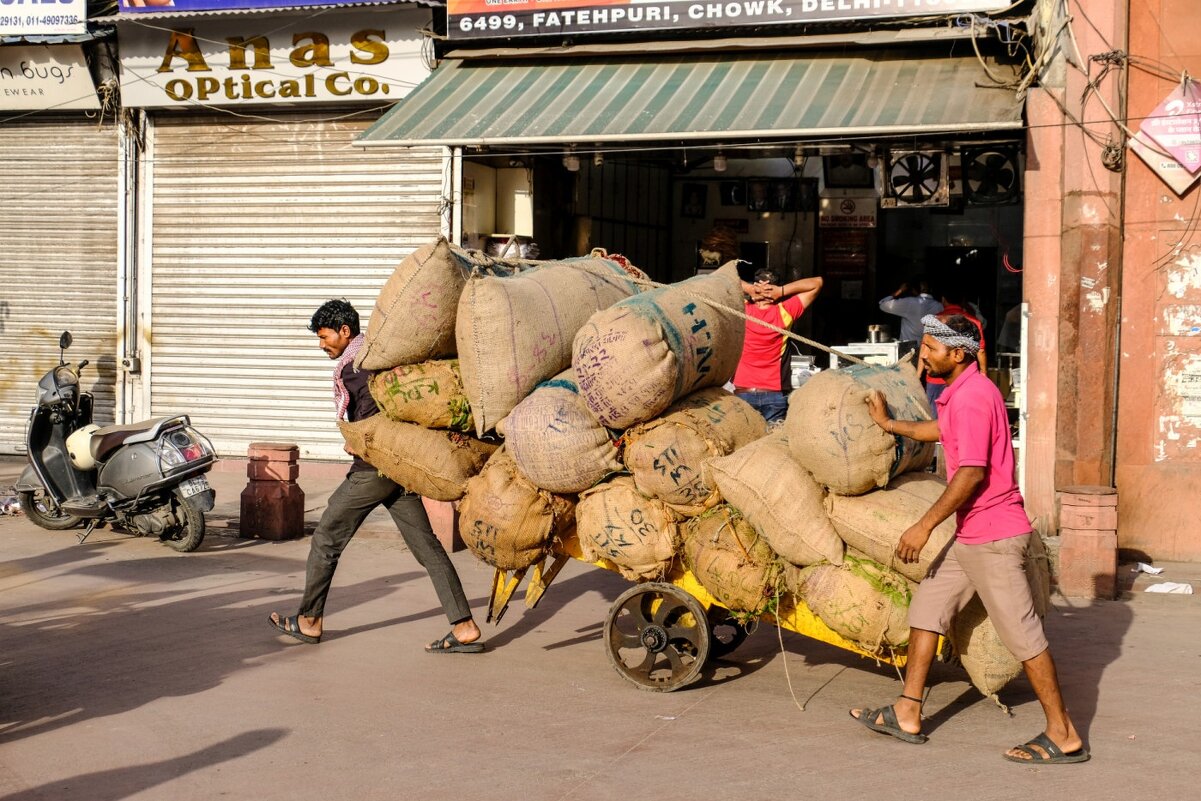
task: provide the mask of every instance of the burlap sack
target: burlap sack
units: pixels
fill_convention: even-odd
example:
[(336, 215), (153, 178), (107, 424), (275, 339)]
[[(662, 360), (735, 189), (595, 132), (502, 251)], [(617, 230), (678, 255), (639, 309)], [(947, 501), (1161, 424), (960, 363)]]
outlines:
[(411, 423), (425, 427), (466, 431), (474, 430), (474, 422), (469, 404), (463, 391), (457, 360), (433, 360), (411, 365), (401, 365), (374, 375), (369, 379), (368, 388), (380, 411), (391, 420)]
[(623, 576), (631, 580), (662, 578), (669, 569), (679, 543), (677, 516), (662, 502), (648, 498), (639, 493), (630, 477), (620, 476), (581, 493), (576, 511), (577, 534), (584, 557), (589, 560), (606, 559), (616, 565)]
[(858, 496), (829, 495), (826, 499), (826, 510), (833, 527), (846, 544), (882, 564), (889, 566), (910, 580), (920, 582), (927, 574), (932, 563), (955, 536), (956, 523), (954, 514), (935, 528), (915, 563), (905, 564), (895, 557), (895, 549), (903, 533), (926, 513), (946, 489), (946, 482), (934, 475), (922, 472), (899, 476), (886, 487)]
[(974, 596), (967, 606), (956, 616), (948, 633), (953, 647), (974, 686), (987, 697), (997, 700), (997, 693), (1010, 681), (1023, 672), (1022, 665), (1003, 643), (978, 596)]
[(775, 596), (775, 584), (780, 569), (777, 558), (763, 539), (740, 513), (728, 505), (723, 504), (685, 523), (683, 551), (687, 566), (701, 584), (725, 608), (734, 612), (758, 616)]
[(879, 652), (884, 646), (901, 647), (907, 645), (909, 637), (908, 610), (913, 588), (904, 577), (863, 556), (847, 553), (843, 565), (818, 564), (806, 567), (796, 575), (797, 586), (793, 588), (807, 606), (832, 630), (871, 652)]
[(352, 423), (339, 421), (338, 426), (348, 446), (383, 474), (412, 492), (439, 501), (457, 500), (463, 495), (467, 480), (478, 472), (498, 445), (481, 441), (468, 435), (455, 432), (427, 429), (416, 425), (388, 420), (381, 413)]
[(568, 535), (575, 524), (574, 501), (539, 489), (519, 475), (515, 464), (502, 447), (489, 460), (480, 473), (467, 481), (465, 493), (458, 507), (460, 536), (468, 548), (478, 558), (492, 566), (504, 570), (520, 570), (543, 560), (550, 548), (553, 540)]
[(676, 399), (708, 386), (720, 386), (731, 378), (740, 358), (745, 329), (743, 319), (717, 307), (742, 311), (743, 293), (734, 262), (714, 272), (636, 295), (592, 316), (575, 337), (572, 362), (583, 398), (601, 423), (620, 430), (658, 416)]
[(822, 500), (825, 493), (812, 477), (792, 459), (784, 435), (775, 433), (742, 447), (728, 456), (710, 460), (705, 467), (706, 479), (716, 486), (722, 498), (740, 511), (763, 536), (772, 549), (786, 561), (795, 565), (809, 565), (824, 561), (837, 565), (843, 564), (844, 545), (827, 518)]
[(931, 420), (931, 410), (915, 370), (908, 363), (894, 366), (858, 365), (817, 373), (791, 395), (785, 426), (793, 456), (817, 481), (838, 495), (857, 495), (887, 484), (891, 478), (910, 471), (922, 470), (930, 465), (934, 454), (934, 444), (891, 435), (872, 421), (865, 400), (873, 389), (883, 392), (892, 417), (899, 420)]
[(550, 379), (571, 365), (573, 339), (591, 315), (641, 291), (648, 279), (641, 271), (613, 260), (589, 257), (549, 263), (507, 279), (477, 274), (468, 279), (459, 302), (455, 333), (464, 387), (476, 420), (477, 434), (490, 430), (541, 382)]
[(404, 259), (381, 289), (369, 319), (364, 345), (353, 363), (357, 369), (380, 370), (452, 355), (455, 351), (455, 320), (460, 296), (468, 276), (474, 272), (498, 275), (511, 275), (530, 263), (517, 260), (497, 260), (478, 252), (461, 249), (440, 238), (435, 243), (421, 247)]
[(761, 415), (746, 402), (719, 387), (711, 387), (691, 394), (671, 405), (661, 417), (628, 429), (624, 436), (623, 460), (641, 493), (661, 500), (686, 517), (696, 515), (721, 502), (716, 487), (704, 477), (703, 466), (710, 458), (723, 456), (766, 435), (766, 424)]
[(622, 470), (618, 449), (607, 430), (595, 419), (579, 395), (573, 372), (570, 368), (536, 388), (529, 396), (520, 402), (503, 422), (506, 447), (523, 475), (540, 488), (560, 493), (578, 493), (592, 487), (607, 476)]

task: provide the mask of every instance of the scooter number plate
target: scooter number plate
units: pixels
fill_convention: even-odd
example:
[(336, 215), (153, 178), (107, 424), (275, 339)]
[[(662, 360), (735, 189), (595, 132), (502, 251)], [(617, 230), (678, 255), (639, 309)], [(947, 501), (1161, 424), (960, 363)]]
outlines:
[(210, 489), (210, 485), (204, 477), (198, 477), (183, 481), (180, 485), (181, 493), (185, 498), (190, 497)]

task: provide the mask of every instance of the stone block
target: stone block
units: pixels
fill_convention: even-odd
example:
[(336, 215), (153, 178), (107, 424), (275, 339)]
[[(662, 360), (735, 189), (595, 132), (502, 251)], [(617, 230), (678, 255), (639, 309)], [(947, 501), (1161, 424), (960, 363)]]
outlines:
[(299, 459), (299, 450), (297, 445), (289, 443), (256, 442), (248, 445), (248, 458), (253, 461), (264, 461), (290, 463), (297, 463)]
[(247, 475), (253, 481), (283, 481), (294, 482), (299, 476), (300, 464), (294, 463), (260, 460), (247, 460)]
[(1091, 530), (1116, 530), (1118, 519), (1117, 506), (1073, 506), (1064, 504), (1060, 506), (1059, 525), (1060, 529)]
[(1058, 583), (1059, 590), (1065, 597), (1107, 599), (1112, 599), (1116, 596), (1117, 556), (1117, 530), (1085, 530), (1060, 528)]
[(239, 536), (243, 538), (257, 538), (269, 540), (283, 540), (301, 537), (304, 532), (304, 492), (295, 482), (275, 481), (250, 481), (241, 496), (241, 504)]
[(436, 536), (449, 554), (466, 548), (458, 532), (458, 513), (451, 503), (438, 501), (423, 497), (422, 501), (430, 521), (431, 526)]
[(1117, 507), (1118, 496), (1115, 487), (1085, 485), (1065, 487), (1058, 491), (1057, 496), (1061, 506), (1110, 507)]

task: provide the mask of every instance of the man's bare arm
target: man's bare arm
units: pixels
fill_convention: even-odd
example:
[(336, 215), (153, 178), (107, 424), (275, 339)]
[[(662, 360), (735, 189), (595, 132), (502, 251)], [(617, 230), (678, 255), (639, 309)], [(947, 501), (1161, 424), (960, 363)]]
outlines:
[(904, 563), (917, 563), (921, 552), (935, 528), (963, 505), (985, 480), (985, 468), (978, 466), (965, 466), (958, 469), (946, 489), (919, 521), (904, 532), (896, 548), (897, 557)]
[(889, 433), (906, 437), (923, 442), (937, 442), (940, 437), (940, 430), (937, 420), (925, 421), (907, 421), (895, 420), (889, 417), (886, 404), (883, 396), (878, 390), (868, 396), (866, 400), (869, 409), (869, 413), (875, 423)]

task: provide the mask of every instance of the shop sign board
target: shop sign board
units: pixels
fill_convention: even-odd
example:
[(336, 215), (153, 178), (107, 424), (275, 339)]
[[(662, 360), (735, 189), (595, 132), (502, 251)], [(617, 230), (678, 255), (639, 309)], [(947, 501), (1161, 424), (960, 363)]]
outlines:
[(1011, 6), (1011, 0), (447, 0), (447, 34), (452, 39), (506, 38), (528, 36), (604, 33), (619, 31), (710, 29), (778, 24), (797, 25), (815, 23), (996, 11)]
[(422, 61), (420, 27), (429, 20), (429, 11), (416, 8), (397, 8), (386, 14), (354, 12), (284, 21), (277, 17), (240, 16), (217, 19), (190, 19), (185, 23), (156, 27), (121, 26), (121, 89), (123, 105), (134, 107), (202, 107), (252, 105), (268, 103), (367, 102), (385, 105), (400, 99), (429, 74)]
[(199, 11), (217, 11), (271, 8), (280, 9), (304, 7), (318, 5), (331, 5), (346, 6), (367, 3), (379, 4), (380, 0), (119, 0), (119, 12), (124, 13), (139, 13), (152, 12), (158, 14), (169, 12), (189, 13)]
[(0, 36), (81, 34), (86, 32), (87, 0), (5, 0), (0, 0)]
[(1193, 174), (1171, 156), (1164, 153), (1162, 147), (1151, 143), (1143, 132), (1139, 131), (1128, 140), (1129, 148), (1140, 157), (1154, 173), (1178, 195), (1182, 196), (1201, 176), (1201, 172)]
[(1188, 172), (1194, 174), (1201, 170), (1201, 85), (1189, 78), (1185, 78), (1140, 125), (1140, 132), (1155, 142), (1174, 157)]
[(878, 201), (875, 195), (868, 196), (822, 197), (819, 209), (819, 226), (825, 228), (875, 228), (877, 224)]
[(0, 46), (0, 110), (95, 110), (100, 106), (94, 83), (79, 45)]

